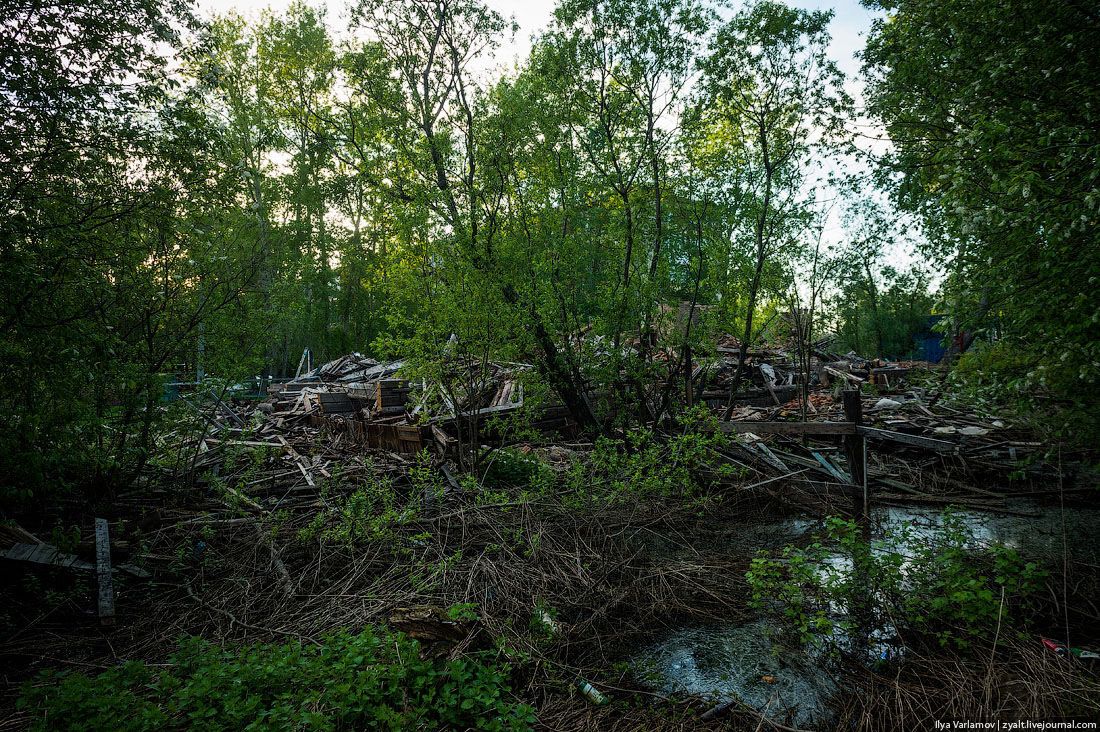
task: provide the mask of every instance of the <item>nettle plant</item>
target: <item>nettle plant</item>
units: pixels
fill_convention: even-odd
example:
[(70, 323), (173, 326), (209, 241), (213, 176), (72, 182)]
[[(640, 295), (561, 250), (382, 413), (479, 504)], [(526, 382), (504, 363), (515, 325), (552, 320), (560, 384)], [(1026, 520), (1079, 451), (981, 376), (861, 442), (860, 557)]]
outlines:
[(928, 641), (965, 650), (977, 641), (990, 640), (999, 629), (1002, 634), (1023, 629), (1037, 609), (1037, 596), (1047, 573), (1034, 562), (1025, 562), (1015, 549), (999, 543), (980, 545), (963, 517), (948, 510), (936, 526), (927, 530), (909, 524), (887, 531), (881, 540), (866, 541), (854, 522), (835, 517), (827, 518), (825, 535), (804, 547), (786, 546), (776, 555), (762, 552), (753, 560), (747, 575), (754, 607), (775, 616), (802, 642), (832, 642), (838, 633), (893, 627), (911, 644)]
[[(399, 495), (391, 478), (381, 476), (363, 483), (349, 493), (333, 495), (328, 501), (327, 507), (316, 514), (310, 524), (299, 531), (298, 538), (302, 541), (320, 540), (336, 544), (351, 546), (373, 541), (389, 541), (394, 539), (399, 528), (414, 520), (420, 508), (419, 496), (414, 495), (412, 499), (403, 505), (399, 500)], [(330, 492), (323, 488), (322, 494)]]
[(719, 480), (737, 475), (739, 469), (720, 457), (716, 451), (728, 445), (728, 437), (717, 428), (717, 418), (702, 407), (680, 414), (679, 430), (673, 434), (659, 436), (647, 428), (629, 429), (624, 440), (599, 437), (592, 451), (582, 460), (575, 461), (565, 476), (571, 494), (580, 502), (588, 500), (610, 504), (646, 497), (691, 497), (703, 491)]
[(535, 721), (533, 709), (512, 699), (506, 669), (485, 652), (455, 659), (421, 658), (419, 642), (383, 628), (368, 627), (358, 634), (333, 634), (316, 646), (293, 641), (283, 644), (256, 644), (228, 651), (197, 638), (187, 639), (164, 668), (131, 661), (95, 676), (64, 672), (48, 672), (26, 687), (18, 705), (29, 714), (34, 730), (112, 729), (127, 732), (195, 729), (218, 730), (399, 730), (472, 729), (504, 731), (529, 729)]

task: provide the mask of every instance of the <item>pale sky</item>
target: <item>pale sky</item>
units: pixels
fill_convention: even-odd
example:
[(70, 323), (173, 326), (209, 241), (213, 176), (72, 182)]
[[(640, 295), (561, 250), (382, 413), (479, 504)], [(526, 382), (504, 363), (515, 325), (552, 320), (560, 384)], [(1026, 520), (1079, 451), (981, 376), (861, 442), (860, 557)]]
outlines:
[[(830, 27), (832, 38), (830, 54), (847, 78), (847, 89), (861, 109), (860, 63), (855, 56), (862, 47), (872, 19), (872, 13), (861, 5), (858, 0), (786, 0), (790, 5), (809, 10), (833, 9), (835, 15)], [(500, 47), (494, 65), (507, 67), (524, 58), (530, 50), (530, 39), (547, 26), (557, 0), (484, 0), (486, 4), (518, 24), (519, 29), (515, 37)], [(236, 11), (247, 18), (257, 18), (263, 10), (284, 11), (293, 0), (196, 0), (200, 13), (211, 15)], [(327, 23), (335, 35), (343, 36), (347, 26), (349, 0), (306, 0), (311, 6), (325, 6)], [(867, 144), (877, 148), (869, 138), (878, 136), (878, 131), (869, 125), (856, 121), (856, 131), (868, 136)]]
[[(856, 55), (862, 47), (872, 19), (872, 13), (861, 5), (858, 0), (786, 0), (790, 5), (809, 10), (832, 9), (835, 13), (830, 29), (832, 38), (830, 54), (847, 78), (847, 89), (861, 110), (862, 85), (859, 79), (860, 64)], [(503, 45), (497, 54), (494, 65), (508, 67), (525, 57), (529, 51), (531, 38), (547, 26), (557, 0), (484, 0), (486, 4), (518, 24), (519, 29), (515, 37)], [(291, 0), (196, 0), (201, 13), (209, 15), (236, 11), (248, 18), (257, 18), (264, 9), (283, 11), (291, 4)], [(349, 0), (306, 0), (310, 5), (326, 7), (327, 24), (336, 36), (343, 36), (347, 26)], [(877, 147), (870, 138), (879, 137), (878, 130), (864, 122), (856, 121), (856, 131), (867, 136), (865, 143), (873, 149)]]
[[(831, 51), (834, 58), (849, 77), (855, 78), (859, 67), (854, 55), (863, 45), (863, 36), (869, 27), (872, 14), (855, 0), (786, 0), (790, 5), (811, 10), (834, 9), (835, 15), (831, 28), (833, 39)], [(509, 2), (505, 0), (485, 0), (486, 4), (499, 12), (506, 18), (513, 18), (519, 24), (519, 32), (513, 42), (502, 49), (502, 56), (510, 60), (524, 56), (529, 49), (529, 38), (545, 27), (552, 13), (556, 0), (523, 0), (519, 2)], [(292, 0), (197, 0), (197, 6), (205, 15), (235, 11), (247, 17), (256, 17), (263, 9), (285, 10)], [(336, 31), (346, 26), (348, 0), (309, 0), (310, 5), (326, 7), (329, 25)]]

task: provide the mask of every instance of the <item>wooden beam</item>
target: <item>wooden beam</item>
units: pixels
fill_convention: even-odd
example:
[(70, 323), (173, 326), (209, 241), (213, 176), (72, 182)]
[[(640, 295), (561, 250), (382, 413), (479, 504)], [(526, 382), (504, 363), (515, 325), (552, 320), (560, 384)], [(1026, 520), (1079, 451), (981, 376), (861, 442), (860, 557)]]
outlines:
[(106, 519), (96, 517), (95, 522), (96, 548), (96, 566), (98, 586), (98, 605), (100, 621), (104, 625), (113, 625), (115, 620), (115, 610), (113, 586), (111, 567), (111, 555), (108, 523)]
[(824, 366), (823, 369), (828, 373), (839, 378), (847, 380), (856, 383), (862, 383), (866, 380), (850, 373), (841, 371), (837, 369), (828, 366)]
[(720, 422), (722, 432), (730, 433), (779, 434), (787, 435), (828, 435), (848, 436), (857, 434), (856, 424), (852, 422), (763, 422), (736, 421), (732, 422)]
[(860, 389), (846, 389), (841, 393), (846, 420), (855, 424), (856, 430), (851, 436), (845, 437), (844, 444), (853, 490), (853, 494), (857, 507), (861, 504), (862, 510), (860, 514), (862, 528), (866, 531), (869, 525), (870, 499), (866, 477), (866, 438), (857, 431), (862, 422), (862, 401)]
[(477, 409), (469, 410), (450, 415), (442, 415), (430, 420), (429, 424), (446, 423), (458, 418), (483, 417), (505, 414), (518, 410), (523, 406), (523, 402), (514, 402), (488, 407), (482, 407)]
[(784, 472), (790, 472), (790, 469), (769, 449), (767, 445), (762, 442), (757, 442), (756, 447), (768, 460), (771, 463)]
[(841, 471), (823, 456), (819, 452), (813, 451), (811, 453), (816, 460), (825, 468), (827, 472), (842, 484), (849, 484), (853, 481), (848, 475)]
[(860, 425), (858, 429), (858, 433), (868, 438), (873, 439), (887, 440), (939, 452), (954, 452), (957, 446), (952, 442), (878, 428), (867, 427)]
[(825, 472), (820, 464), (810, 459), (777, 449), (771, 451), (782, 459), (785, 463), (789, 463), (793, 465), (799, 465), (808, 469), (821, 472)]

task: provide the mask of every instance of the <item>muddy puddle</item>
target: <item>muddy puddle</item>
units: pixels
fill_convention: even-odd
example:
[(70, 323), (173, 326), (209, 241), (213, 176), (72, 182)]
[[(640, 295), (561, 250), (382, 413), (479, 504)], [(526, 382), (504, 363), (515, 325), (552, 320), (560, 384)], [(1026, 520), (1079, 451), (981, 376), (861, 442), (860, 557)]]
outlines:
[[(631, 659), (637, 677), (666, 694), (698, 696), (716, 705), (732, 701), (753, 708), (771, 720), (790, 726), (808, 729), (827, 727), (832, 717), (829, 702), (838, 690), (826, 653), (810, 648), (780, 646), (774, 626), (762, 619), (749, 622), (671, 628)], [(975, 547), (998, 542), (1017, 549), (1025, 559), (1039, 561), (1061, 558), (1064, 547), (1070, 558), (1100, 564), (1100, 510), (1041, 506), (1021, 502), (1010, 509), (1028, 516), (954, 510), (970, 528)], [(820, 520), (801, 518), (751, 525), (732, 525), (728, 539), (728, 554), (744, 556), (760, 549), (774, 550), (791, 543), (798, 543), (824, 531)], [(931, 536), (943, 522), (942, 511), (932, 508), (881, 507), (872, 514), (876, 536), (908, 526), (910, 543)], [(878, 629), (870, 640), (869, 660), (893, 656), (898, 650), (889, 646), (890, 629)], [(834, 559), (839, 569), (850, 561), (838, 553)]]

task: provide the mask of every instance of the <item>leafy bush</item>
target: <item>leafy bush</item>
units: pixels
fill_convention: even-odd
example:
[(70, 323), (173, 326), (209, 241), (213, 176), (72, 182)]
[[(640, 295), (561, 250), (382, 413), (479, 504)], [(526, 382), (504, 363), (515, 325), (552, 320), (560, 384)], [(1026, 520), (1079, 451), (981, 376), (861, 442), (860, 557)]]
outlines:
[(554, 475), (552, 469), (536, 456), (525, 454), (514, 448), (506, 447), (494, 451), (485, 472), (483, 480), (484, 485), (490, 487), (506, 487), (529, 486), (539, 489), (554, 481)]
[(593, 500), (609, 504), (651, 496), (671, 496), (690, 497), (721, 479), (738, 474), (739, 470), (717, 454), (715, 450), (726, 446), (728, 439), (717, 427), (717, 418), (703, 407), (681, 414), (681, 431), (666, 438), (660, 438), (649, 428), (636, 428), (629, 431), (623, 441), (600, 436), (586, 460), (574, 463), (566, 477), (570, 492), (580, 500)]
[(454, 660), (422, 659), (417, 641), (383, 629), (369, 628), (357, 634), (342, 633), (328, 637), (320, 647), (296, 643), (251, 645), (235, 650), (224, 650), (195, 637), (184, 642), (165, 670), (133, 661), (94, 676), (64, 672), (44, 674), (39, 683), (26, 688), (19, 706), (30, 712), (35, 731), (106, 729), (128, 731), (201, 729), (206, 730), (256, 730), (453, 729), (526, 730), (534, 721), (532, 709), (511, 700), (506, 671), (483, 655)]
[(945, 511), (941, 526), (920, 532), (910, 524), (888, 533), (882, 540), (869, 542), (863, 539), (855, 523), (831, 516), (826, 522), (826, 537), (805, 547), (786, 546), (776, 557), (761, 552), (752, 562), (747, 578), (753, 591), (752, 602), (757, 608), (775, 612), (804, 642), (827, 637), (837, 628), (854, 629), (854, 617), (863, 611), (872, 627), (895, 626), (911, 643), (925, 636), (963, 649), (977, 639), (991, 638), (999, 625), (1007, 629), (1026, 621), (1045, 573), (1034, 563), (1025, 563), (1014, 549), (997, 543), (978, 549), (962, 517)]
[(343, 488), (338, 475), (334, 475), (331, 486), (327, 481), (321, 485), (321, 494), (326, 500), (326, 507), (315, 514), (310, 524), (297, 532), (300, 541), (311, 541), (318, 540), (349, 546), (375, 541), (379, 542), (393, 540), (399, 528), (414, 520), (421, 506), (422, 493), (415, 493), (402, 505), (392, 480), (387, 477), (377, 477), (362, 483), (349, 493), (332, 493)]
[(1088, 353), (1067, 347), (1063, 350), (1047, 342), (1040, 348), (1015, 342), (999, 341), (995, 343), (978, 342), (960, 358), (951, 373), (952, 391), (966, 402), (983, 405), (987, 410), (1007, 411), (1019, 420), (1029, 423), (1049, 437), (1090, 448), (1100, 439), (1100, 412), (1097, 408), (1096, 386), (1100, 381), (1100, 367), (1091, 361)]

